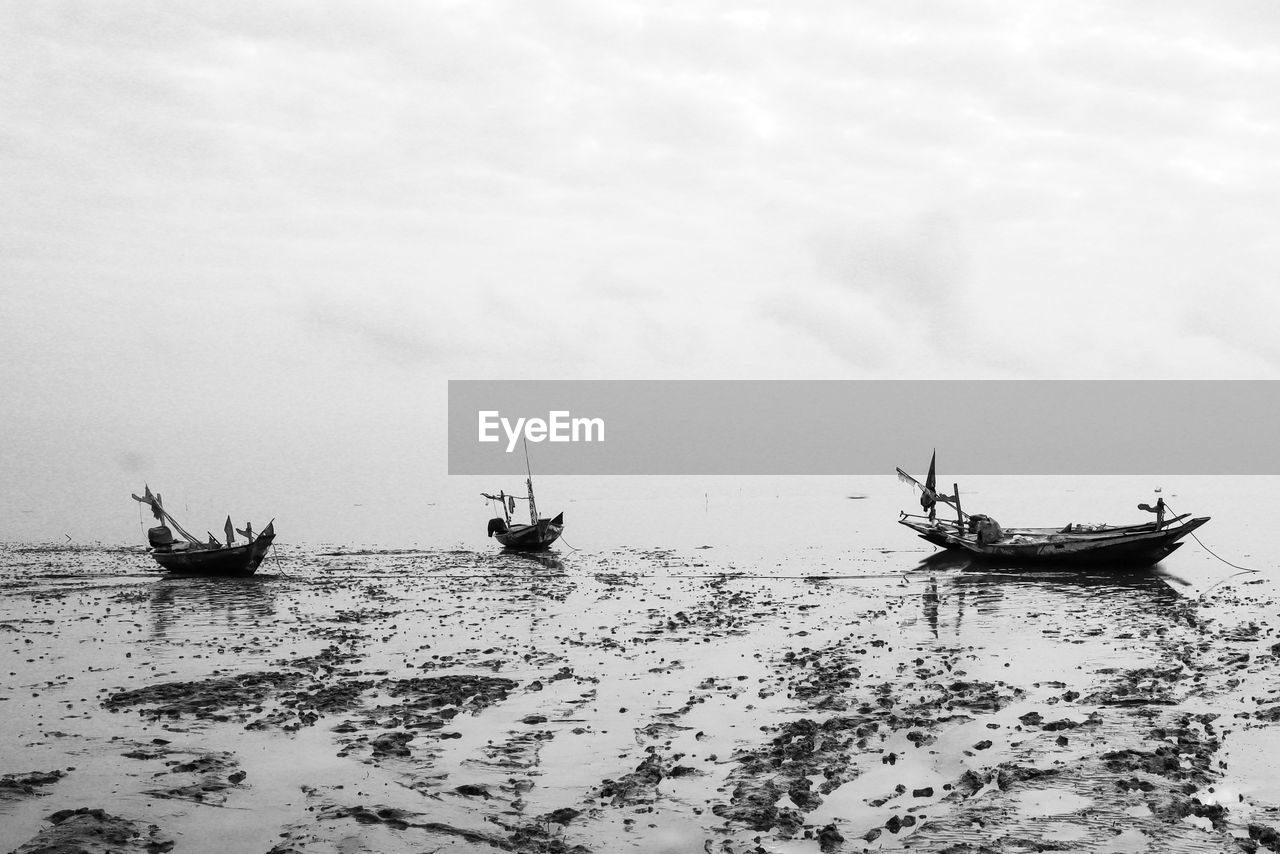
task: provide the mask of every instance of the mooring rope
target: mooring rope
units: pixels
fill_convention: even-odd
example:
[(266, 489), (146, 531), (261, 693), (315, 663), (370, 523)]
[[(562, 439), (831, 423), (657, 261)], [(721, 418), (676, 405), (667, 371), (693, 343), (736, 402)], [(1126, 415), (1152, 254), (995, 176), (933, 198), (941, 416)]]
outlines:
[[(1262, 570), (1237, 565), (1220, 556), (1211, 549), (1193, 532), (1188, 533), (1209, 555), (1238, 571), (1220, 579), (1197, 595), (1196, 599), (1202, 599), (1211, 591), (1217, 587), (1240, 575), (1260, 573)], [(1165, 501), (1165, 505), (1175, 517), (1177, 512)]]
[(1204, 596), (1218, 586), (1223, 584), (1236, 576), (1258, 572), (1258, 570), (1247, 569), (1232, 574), (1220, 579), (1216, 582), (1197, 595), (1197, 599), (1203, 599)]
[[(1242, 572), (1253, 573), (1261, 572), (1262, 570), (1240, 566), (1229, 561), (1217, 554), (1200, 540), (1200, 539), (1193, 531), (1188, 533), (1205, 551), (1218, 560), (1229, 566)], [(1164, 502), (1174, 516), (1178, 515), (1168, 502)]]

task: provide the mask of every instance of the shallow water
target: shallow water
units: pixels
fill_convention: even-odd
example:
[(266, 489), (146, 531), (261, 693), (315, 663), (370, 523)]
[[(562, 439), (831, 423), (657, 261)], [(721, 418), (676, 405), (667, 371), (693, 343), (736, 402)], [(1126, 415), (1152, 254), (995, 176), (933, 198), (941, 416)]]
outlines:
[[(1125, 574), (988, 572), (946, 560), (891, 521), (912, 496), (886, 481), (856, 500), (826, 480), (787, 493), (683, 491), (665, 500), (633, 498), (612, 530), (625, 545), (603, 544), (608, 496), (578, 502), (566, 513), (573, 545), (540, 560), (494, 553), (483, 537), (483, 513), (462, 549), (280, 545), (254, 578), (229, 580), (163, 577), (139, 549), (0, 548), (0, 706), (10, 724), (0, 736), (0, 775), (59, 770), (66, 776), (23, 792), (0, 788), (0, 851), (34, 838), (57, 810), (89, 807), (160, 829), (184, 852), (473, 850), (806, 851), (904, 847), (932, 851), (966, 843), (1015, 852), (1037, 838), (1089, 850), (1230, 850), (1280, 807), (1272, 767), (1257, 757), (1275, 745), (1275, 586), (1270, 572), (1239, 576), (1192, 542), (1153, 570)], [(1165, 494), (1175, 507), (1217, 515), (1202, 536), (1223, 557), (1256, 563), (1267, 553), (1247, 510), (1273, 486), (1259, 481), (1194, 479)], [(1080, 515), (1131, 482), (1049, 482), (1058, 487), (1023, 524), (1134, 519), (1136, 514)], [(1032, 479), (996, 478), (968, 500), (1002, 518), (1048, 489)]]

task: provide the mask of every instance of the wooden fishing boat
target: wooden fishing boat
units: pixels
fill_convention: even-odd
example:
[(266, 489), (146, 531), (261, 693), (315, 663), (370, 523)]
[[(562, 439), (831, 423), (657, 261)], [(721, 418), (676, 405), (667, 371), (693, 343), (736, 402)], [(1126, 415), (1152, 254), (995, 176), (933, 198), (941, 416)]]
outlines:
[(540, 519), (530, 524), (521, 524), (509, 525), (505, 531), (494, 531), (492, 535), (504, 548), (514, 551), (528, 552), (545, 551), (560, 537), (563, 531), (563, 512), (550, 519)]
[[(523, 552), (545, 551), (561, 536), (564, 527), (563, 512), (550, 519), (541, 519), (537, 510), (530, 469), (526, 482), (528, 495), (522, 497), (508, 494), (501, 491), (496, 495), (482, 493), (483, 497), (500, 505), (502, 515), (491, 518), (488, 524), (488, 536), (493, 537), (507, 550)], [(530, 520), (529, 524), (516, 524), (512, 522), (516, 500), (528, 501)], [(528, 467), (527, 451), (526, 447), (526, 462)]]
[[(1181, 540), (1209, 521), (1209, 517), (1192, 517), (1186, 514), (1165, 518), (1166, 506), (1161, 497), (1154, 506), (1139, 503), (1138, 508), (1156, 514), (1156, 521), (1125, 525), (1069, 525), (1049, 528), (1005, 528), (984, 514), (966, 514), (961, 507), (958, 485), (953, 485), (954, 495), (938, 493), (936, 487), (936, 452), (925, 483), (921, 483), (899, 468), (899, 478), (921, 490), (921, 506), (927, 515), (901, 513), (898, 521), (932, 544), (963, 553), (989, 564), (1035, 568), (1073, 566), (1141, 567), (1155, 564), (1182, 545)], [(949, 504), (957, 511), (954, 522), (937, 519), (936, 508), (937, 503)]]
[[(251, 576), (262, 562), (275, 538), (274, 521), (269, 522), (264, 530), (255, 535), (249, 523), (244, 530), (235, 529), (228, 515), (224, 529), (227, 543), (221, 543), (210, 533), (207, 541), (201, 541), (191, 535), (164, 509), (160, 495), (151, 493), (148, 485), (142, 497), (131, 495), (136, 500), (150, 507), (154, 516), (161, 524), (148, 530), (149, 553), (163, 569), (175, 573), (222, 576)], [(234, 536), (237, 532), (248, 541), (236, 546)], [(183, 539), (176, 539), (172, 533), (175, 528)]]

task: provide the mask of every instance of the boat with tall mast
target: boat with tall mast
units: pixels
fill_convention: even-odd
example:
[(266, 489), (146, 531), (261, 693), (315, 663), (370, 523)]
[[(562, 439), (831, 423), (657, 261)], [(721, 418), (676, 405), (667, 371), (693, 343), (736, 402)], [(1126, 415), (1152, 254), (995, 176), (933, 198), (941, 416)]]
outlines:
[[(481, 492), (483, 497), (498, 504), (501, 515), (496, 515), (488, 521), (488, 536), (493, 537), (506, 549), (513, 551), (530, 552), (545, 551), (561, 536), (564, 527), (563, 512), (549, 519), (541, 519), (538, 512), (533, 488), (526, 441), (525, 448), (527, 476), (526, 482), (527, 492), (526, 496), (518, 496), (501, 491), (496, 495)], [(513, 523), (516, 500), (526, 501), (528, 505), (530, 522), (526, 524)]]
[[(250, 523), (243, 530), (235, 529), (228, 515), (224, 528), (226, 543), (222, 543), (210, 532), (207, 541), (199, 540), (184, 529), (164, 508), (160, 494), (153, 494), (146, 485), (143, 496), (132, 495), (133, 499), (148, 506), (159, 525), (148, 529), (149, 553), (163, 569), (176, 573), (225, 576), (251, 576), (258, 568), (275, 538), (274, 519), (259, 533), (255, 534)], [(247, 540), (245, 544), (235, 545), (235, 536), (237, 532)], [(173, 535), (175, 530), (182, 536), (180, 540)]]
[[(1166, 518), (1167, 506), (1161, 496), (1154, 505), (1139, 504), (1138, 509), (1156, 514), (1155, 521), (1129, 525), (1075, 524), (1049, 528), (1005, 528), (985, 514), (968, 514), (962, 509), (958, 484), (953, 484), (953, 495), (941, 494), (936, 487), (936, 450), (924, 484), (901, 469), (897, 469), (898, 478), (920, 490), (920, 503), (924, 515), (901, 512), (898, 521), (932, 544), (965, 553), (984, 562), (1013, 567), (1036, 568), (1071, 566), (1145, 567), (1156, 563), (1182, 545), (1181, 539), (1209, 521), (1209, 517), (1192, 517), (1189, 513)], [(938, 503), (950, 505), (956, 512), (955, 522), (937, 518)]]

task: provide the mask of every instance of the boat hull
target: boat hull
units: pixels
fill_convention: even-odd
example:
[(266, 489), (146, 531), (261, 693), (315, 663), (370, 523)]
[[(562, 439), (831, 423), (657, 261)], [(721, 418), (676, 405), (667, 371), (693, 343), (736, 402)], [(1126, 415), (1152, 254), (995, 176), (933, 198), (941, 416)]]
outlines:
[(1002, 539), (992, 543), (979, 543), (975, 535), (959, 533), (909, 518), (899, 520), (933, 545), (962, 552), (989, 565), (1035, 568), (1074, 567), (1141, 567), (1155, 564), (1182, 545), (1180, 540), (1208, 521), (1210, 517), (1199, 517), (1158, 528), (1153, 524), (1109, 528), (1093, 531), (1040, 533), (1047, 529), (1010, 529)]
[(536, 525), (515, 525), (502, 532), (494, 533), (494, 538), (506, 549), (513, 551), (529, 552), (546, 551), (563, 533), (563, 513), (551, 519), (540, 520)]
[(274, 534), (258, 536), (252, 543), (241, 546), (235, 546), (216, 549), (199, 549), (180, 551), (152, 551), (151, 555), (162, 568), (171, 573), (212, 576), (249, 576), (256, 572), (274, 539)]

